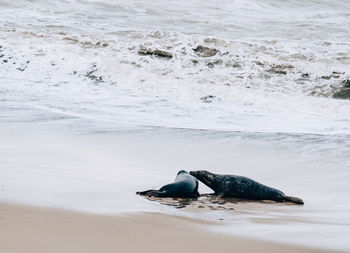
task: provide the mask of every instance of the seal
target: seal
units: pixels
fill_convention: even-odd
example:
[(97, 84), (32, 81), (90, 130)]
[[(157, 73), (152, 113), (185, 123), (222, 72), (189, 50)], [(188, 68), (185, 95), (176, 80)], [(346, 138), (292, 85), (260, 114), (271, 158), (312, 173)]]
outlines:
[(279, 202), (292, 202), (296, 204), (304, 204), (303, 200), (295, 197), (287, 196), (281, 191), (271, 187), (269, 187), (249, 178), (240, 176), (232, 175), (224, 175), (216, 174), (203, 170), (198, 171), (190, 171), (190, 174), (195, 177), (206, 185), (213, 190), (217, 196), (222, 197), (227, 197), (247, 199), (254, 200), (271, 200)]
[(190, 198), (194, 198), (199, 196), (198, 189), (198, 180), (194, 177), (184, 170), (180, 170), (177, 174), (176, 178), (174, 183), (172, 183), (165, 185), (158, 190), (150, 190), (141, 192), (137, 192), (137, 194), (152, 197), (150, 196), (159, 197), (169, 197)]

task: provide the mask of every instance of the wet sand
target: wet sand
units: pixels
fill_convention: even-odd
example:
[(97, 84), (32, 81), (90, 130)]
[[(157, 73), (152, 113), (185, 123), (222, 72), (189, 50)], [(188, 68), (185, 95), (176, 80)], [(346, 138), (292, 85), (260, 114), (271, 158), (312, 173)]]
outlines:
[(182, 252), (265, 252), (273, 253), (290, 252), (335, 252), (263, 241), (252, 239), (219, 234), (210, 231), (210, 227), (216, 223), (189, 218), (179, 217), (156, 213), (141, 213), (125, 216), (106, 216), (27, 206), (0, 203), (0, 252), (37, 253), (43, 252), (47, 253), (64, 252), (82, 252), (86, 253), (93, 252)]

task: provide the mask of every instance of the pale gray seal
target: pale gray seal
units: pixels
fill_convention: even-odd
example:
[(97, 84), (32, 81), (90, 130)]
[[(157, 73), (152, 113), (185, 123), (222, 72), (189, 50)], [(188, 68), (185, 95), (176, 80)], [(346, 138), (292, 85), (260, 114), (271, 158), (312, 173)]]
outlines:
[(163, 197), (169, 197), (190, 198), (194, 198), (199, 196), (198, 189), (198, 180), (187, 172), (183, 170), (182, 170), (178, 172), (174, 183), (171, 183), (166, 185), (162, 187), (158, 190), (150, 190), (141, 192), (137, 192), (137, 194), (146, 196)]

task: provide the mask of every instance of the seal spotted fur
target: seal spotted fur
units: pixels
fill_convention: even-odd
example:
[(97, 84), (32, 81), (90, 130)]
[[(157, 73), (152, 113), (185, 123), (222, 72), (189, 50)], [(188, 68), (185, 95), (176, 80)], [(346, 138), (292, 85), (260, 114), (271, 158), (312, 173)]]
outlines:
[(264, 185), (258, 182), (253, 180), (246, 177), (231, 175), (221, 175), (212, 173), (207, 171), (202, 170), (200, 171), (190, 171), (190, 174), (195, 177), (206, 185), (213, 190), (217, 196), (222, 197), (227, 197), (247, 199), (254, 200), (273, 200), (279, 202), (286, 202), (284, 201), (292, 202), (296, 204), (304, 204), (303, 200), (295, 197), (287, 196), (281, 191)]

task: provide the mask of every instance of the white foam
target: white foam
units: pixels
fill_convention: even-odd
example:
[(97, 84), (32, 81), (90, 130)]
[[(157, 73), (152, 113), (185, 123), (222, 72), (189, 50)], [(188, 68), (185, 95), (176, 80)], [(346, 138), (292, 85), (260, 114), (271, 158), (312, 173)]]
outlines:
[[(149, 33), (136, 32), (114, 40), (79, 35), (57, 34), (33, 34), (27, 31), (3, 32), (2, 54), (7, 63), (2, 63), (0, 71), (4, 79), (0, 87), (5, 94), (28, 106), (38, 106), (43, 109), (54, 110), (58, 113), (67, 114), (104, 121), (127, 122), (137, 125), (259, 132), (279, 132), (333, 134), (350, 134), (350, 102), (330, 98), (332, 93), (348, 76), (347, 64), (331, 59), (323, 63), (323, 57), (329, 59), (329, 55), (323, 55), (320, 51), (317, 59), (311, 63), (303, 58), (298, 60), (290, 56), (292, 51), (300, 50), (301, 46), (290, 43), (288, 50), (282, 42), (254, 42), (234, 41), (175, 33), (165, 33), (157, 31)], [(164, 59), (160, 57), (139, 55), (138, 51), (143, 47), (152, 50), (164, 50), (173, 55), (173, 59)], [(200, 44), (220, 51), (214, 57), (199, 57), (194, 50)], [(323, 75), (332, 75), (327, 70), (337, 71), (337, 78), (324, 79)], [(301, 78), (302, 73), (308, 73), (309, 78)], [(211, 96), (211, 101), (205, 101), (205, 96)], [(268, 46), (272, 49), (262, 49)]]

